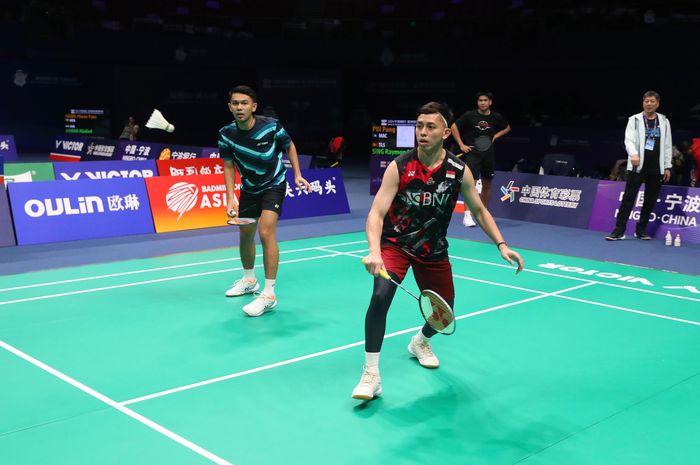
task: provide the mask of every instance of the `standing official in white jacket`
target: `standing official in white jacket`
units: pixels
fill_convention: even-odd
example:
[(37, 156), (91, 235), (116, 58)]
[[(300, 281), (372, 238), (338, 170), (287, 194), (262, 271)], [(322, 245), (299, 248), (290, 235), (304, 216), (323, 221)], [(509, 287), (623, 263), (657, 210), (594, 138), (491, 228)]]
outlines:
[(660, 95), (654, 91), (647, 91), (643, 96), (643, 112), (629, 117), (625, 133), (625, 147), (628, 154), (627, 171), (627, 179), (624, 194), (618, 210), (615, 229), (607, 236), (605, 240), (613, 241), (625, 239), (625, 230), (634, 202), (642, 183), (645, 184), (644, 200), (639, 220), (636, 226), (634, 236), (645, 241), (651, 239), (646, 230), (652, 210), (657, 201), (662, 182), (668, 182), (671, 174), (672, 142), (670, 122), (664, 115), (657, 113), (660, 103)]

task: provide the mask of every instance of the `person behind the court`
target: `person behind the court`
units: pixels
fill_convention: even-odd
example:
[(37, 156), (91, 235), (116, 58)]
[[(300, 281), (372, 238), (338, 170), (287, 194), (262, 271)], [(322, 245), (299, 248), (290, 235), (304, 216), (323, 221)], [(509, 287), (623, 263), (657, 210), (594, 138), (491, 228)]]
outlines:
[[(234, 117), (234, 121), (220, 129), (218, 139), (219, 154), (224, 161), (224, 174), (227, 197), (227, 213), (231, 218), (240, 215), (260, 219), (255, 223), (240, 226), (240, 243), (239, 250), (244, 274), (224, 295), (231, 297), (255, 293), (257, 298), (241, 309), (250, 316), (259, 316), (277, 306), (275, 284), (279, 261), (279, 250), (276, 238), (276, 227), (287, 190), (286, 169), (282, 159), (282, 152), (286, 153), (294, 172), (295, 185), (310, 192), (312, 187), (301, 175), (296, 148), (290, 137), (277, 119), (253, 115), (257, 108), (257, 94), (250, 86), (238, 85), (229, 92), (228, 107)], [(262, 243), (265, 278), (265, 287), (258, 293), (260, 286), (254, 273), (255, 253), (255, 234), (257, 229)], [(240, 204), (235, 195), (235, 173), (237, 169), (240, 174), (241, 181)]]
[(133, 141), (135, 140), (140, 128), (136, 122), (134, 116), (129, 116), (121, 133), (118, 139)]
[[(480, 91), (476, 93), (477, 109), (468, 111), (461, 115), (451, 126), (452, 135), (459, 148), (462, 152), (467, 165), (470, 169), (475, 179), (481, 179), (482, 189), (480, 196), (483, 204), (488, 206), (491, 190), (491, 182), (495, 174), (495, 153), (493, 143), (498, 139), (510, 132), (511, 128), (506, 119), (499, 113), (491, 110), (494, 96), (491, 92)], [(476, 227), (471, 210), (466, 209), (463, 221), (465, 227)]]
[(651, 90), (644, 93), (642, 103), (643, 111), (629, 117), (626, 128), (624, 142), (628, 156), (627, 165), (627, 178), (624, 193), (618, 210), (615, 227), (605, 239), (609, 241), (624, 240), (626, 227), (634, 202), (642, 183), (645, 183), (644, 201), (634, 234), (638, 239), (647, 240), (651, 239), (646, 230), (653, 209), (661, 189), (662, 181), (666, 182), (670, 179), (672, 163), (672, 140), (670, 122), (665, 116), (656, 112), (660, 105), (660, 95), (656, 92)]
[[(484, 231), (495, 244), (502, 257), (511, 264), (517, 263), (517, 272), (522, 271), (523, 261), (519, 254), (508, 247), (491, 215), (483, 205), (476, 191), (473, 176), (464, 163), (443, 148), (443, 141), (449, 137), (452, 112), (444, 103), (430, 102), (419, 108), (415, 130), (417, 148), (399, 156), (388, 166), (367, 218), (366, 231), (370, 253), (363, 259), (367, 271), (375, 276), (373, 291), (365, 320), (365, 363), (361, 380), (352, 393), (353, 398), (370, 399), (381, 394), (381, 381), (379, 371), (379, 357), (385, 333), (387, 314), (396, 290), (395, 284), (376, 275), (383, 267), (397, 283), (403, 280), (409, 267), (412, 267), (416, 282), (420, 290), (431, 289), (443, 297), (451, 307), (454, 303), (454, 287), (446, 234), (457, 199), (460, 193)], [(408, 351), (425, 368), (438, 368), (439, 362), (432, 350), (429, 339), (437, 332), (426, 324), (409, 342)]]

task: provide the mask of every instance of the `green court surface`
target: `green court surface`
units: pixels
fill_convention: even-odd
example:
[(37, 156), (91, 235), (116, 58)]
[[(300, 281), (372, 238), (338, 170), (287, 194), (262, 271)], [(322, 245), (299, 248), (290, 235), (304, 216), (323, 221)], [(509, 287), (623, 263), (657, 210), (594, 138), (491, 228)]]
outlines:
[[(233, 248), (0, 277), (0, 463), (10, 465), (109, 465), (196, 464), (273, 465), (359, 464), (571, 465), (692, 464), (700, 458), (700, 277), (522, 250), (527, 269), (519, 275), (501, 259), (493, 245), (452, 239), (450, 247), (457, 295), (455, 309), (460, 318), (454, 336), (436, 336), (432, 345), (442, 364), (438, 370), (424, 370), (406, 351), (407, 342), (422, 323), (415, 301), (400, 291), (391, 308), (381, 362), (384, 396), (366, 404), (349, 398), (362, 370), (364, 316), (373, 281), (358, 261), (367, 252), (363, 233), (282, 242), (277, 290), (279, 307), (260, 318), (249, 318), (239, 310), (251, 297), (227, 299), (222, 294), (241, 273), (237, 250)], [(410, 274), (405, 285), (416, 289)]]

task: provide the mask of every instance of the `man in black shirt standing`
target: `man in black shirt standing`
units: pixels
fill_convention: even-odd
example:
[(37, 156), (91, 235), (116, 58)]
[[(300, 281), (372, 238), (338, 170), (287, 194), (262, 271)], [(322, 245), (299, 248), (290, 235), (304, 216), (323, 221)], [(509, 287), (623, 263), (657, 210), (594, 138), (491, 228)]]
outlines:
[[(483, 204), (488, 207), (491, 189), (491, 181), (495, 173), (495, 155), (493, 144), (496, 140), (508, 133), (512, 129), (503, 115), (491, 110), (494, 95), (490, 92), (479, 92), (476, 94), (477, 100), (477, 109), (468, 111), (458, 118), (451, 126), (452, 134), (460, 149), (465, 155), (465, 161), (475, 179), (481, 179), (482, 187), (480, 196)], [(477, 226), (469, 210), (465, 209), (464, 224), (467, 228)]]
[(667, 182), (671, 175), (672, 141), (670, 124), (668, 118), (657, 112), (660, 104), (660, 95), (654, 91), (647, 91), (643, 96), (643, 112), (634, 115), (629, 118), (625, 133), (625, 147), (628, 154), (626, 187), (617, 214), (615, 229), (605, 239), (609, 241), (624, 240), (626, 227), (634, 202), (642, 183), (645, 183), (645, 189), (643, 205), (634, 235), (639, 239), (646, 240), (651, 239), (646, 230), (652, 210), (657, 200), (661, 187), (662, 181)]

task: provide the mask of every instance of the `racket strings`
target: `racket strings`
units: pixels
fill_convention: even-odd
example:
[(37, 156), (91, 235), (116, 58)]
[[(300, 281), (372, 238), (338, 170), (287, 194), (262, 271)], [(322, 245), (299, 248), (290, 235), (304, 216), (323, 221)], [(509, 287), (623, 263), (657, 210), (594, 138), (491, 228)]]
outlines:
[(421, 309), (428, 324), (434, 329), (440, 332), (448, 332), (453, 328), (455, 319), (453, 312), (449, 305), (437, 294), (430, 292), (423, 292), (421, 296)]

